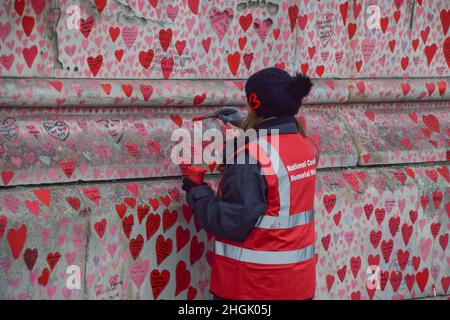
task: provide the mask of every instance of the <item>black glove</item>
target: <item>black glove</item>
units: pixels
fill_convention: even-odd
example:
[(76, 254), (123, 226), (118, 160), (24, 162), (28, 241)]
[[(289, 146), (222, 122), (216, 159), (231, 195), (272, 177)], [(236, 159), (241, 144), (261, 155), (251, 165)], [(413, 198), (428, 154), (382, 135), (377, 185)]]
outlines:
[[(193, 188), (200, 185), (187, 178), (184, 178), (182, 181), (182, 188), (186, 193), (190, 192)], [(205, 184), (204, 182), (203, 185)]]

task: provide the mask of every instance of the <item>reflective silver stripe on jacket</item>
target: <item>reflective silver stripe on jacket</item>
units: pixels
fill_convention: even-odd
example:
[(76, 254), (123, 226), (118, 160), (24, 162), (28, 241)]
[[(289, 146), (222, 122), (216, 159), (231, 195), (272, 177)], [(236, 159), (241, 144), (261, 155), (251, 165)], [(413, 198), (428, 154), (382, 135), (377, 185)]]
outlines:
[(290, 188), (291, 183), (290, 182), (287, 170), (279, 155), (277, 151), (267, 139), (261, 138), (263, 139), (258, 139), (257, 143), (264, 151), (270, 159), (272, 168), (273, 169), (278, 180), (278, 185), (279, 203), (280, 207), (279, 212), (279, 216), (289, 216), (291, 191)]
[(286, 216), (272, 216), (264, 215), (260, 217), (255, 226), (256, 227), (266, 229), (284, 229), (293, 228), (298, 226), (307, 224), (314, 220), (314, 209), (309, 210), (292, 215)]
[(260, 251), (243, 248), (221, 242), (216, 240), (215, 243), (215, 254), (230, 258), (236, 260), (244, 262), (262, 264), (270, 264), (275, 265), (296, 263), (308, 260), (314, 257), (314, 244), (298, 250), (284, 251)]

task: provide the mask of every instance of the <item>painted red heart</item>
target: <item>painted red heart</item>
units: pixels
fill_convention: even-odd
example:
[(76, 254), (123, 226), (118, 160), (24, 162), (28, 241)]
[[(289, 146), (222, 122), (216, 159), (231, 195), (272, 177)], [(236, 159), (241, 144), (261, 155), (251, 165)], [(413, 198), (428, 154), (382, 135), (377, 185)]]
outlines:
[(6, 216), (5, 215), (1, 215), (0, 218), (0, 241), (3, 237), (4, 233), (6, 229), (7, 224), (7, 220), (8, 220)]
[(191, 266), (195, 264), (198, 260), (199, 261), (202, 256), (204, 252), (205, 246), (203, 242), (198, 240), (197, 236), (194, 236), (191, 241), (190, 246), (190, 264)]
[(175, 47), (179, 56), (181, 56), (186, 46), (186, 40), (177, 40), (175, 43)]
[(227, 56), (227, 60), (229, 68), (232, 74), (236, 77), (237, 73), (239, 67), (241, 55), (240, 52), (236, 51), (237, 52), (231, 53)]
[(326, 252), (328, 250), (330, 243), (331, 239), (331, 235), (329, 234), (321, 238), (321, 242)]
[(120, 34), (120, 28), (118, 27), (112, 27), (112, 25), (109, 29), (109, 33), (112, 41), (114, 43), (116, 41)]
[(15, 0), (14, 5), (14, 7), (16, 11), (19, 16), (23, 16), (22, 15), (24, 11), (25, 4), (25, 0)]
[(169, 79), (173, 69), (174, 64), (174, 60), (173, 57), (165, 57), (161, 59), (161, 67), (163, 76), (165, 80)]
[(395, 236), (398, 231), (400, 223), (400, 217), (398, 216), (394, 216), (389, 219), (389, 229), (391, 233), (392, 237), (396, 237)]
[(155, 213), (156, 214), (150, 213), (152, 214), (149, 214), (147, 219), (146, 222), (146, 239), (148, 240), (156, 233), (159, 228), (161, 221), (160, 215)]
[(134, 223), (134, 219), (133, 215), (129, 215), (123, 219), (122, 224), (122, 228), (124, 233), (129, 240), (130, 236), (130, 235), (132, 231)]
[(373, 211), (374, 207), (374, 205), (372, 204), (365, 204), (364, 206), (364, 210), (367, 220), (369, 220)]
[(349, 5), (348, 1), (345, 2), (339, 5), (339, 9), (343, 23), (343, 24), (345, 27), (346, 23), (348, 13)]
[(253, 21), (253, 17), (251, 13), (250, 13), (245, 16), (241, 16), (239, 19), (239, 23), (244, 32), (246, 32), (251, 25)]
[(131, 254), (134, 260), (136, 260), (138, 257), (143, 247), (144, 241), (144, 240), (143, 236), (139, 234), (136, 238), (130, 240), (129, 247)]
[(25, 61), (27, 64), (29, 68), (31, 68), (34, 62), (38, 52), (38, 49), (36, 45), (34, 45), (29, 48), (24, 48), (22, 51)]
[(384, 17), (380, 19), (380, 25), (383, 33), (386, 33), (389, 23), (389, 17)]
[(418, 215), (418, 211), (414, 210), (410, 210), (409, 213), (412, 224), (414, 224), (417, 219)]
[(112, 87), (110, 84), (101, 84), (101, 86), (104, 92), (108, 95), (110, 95)]
[(97, 205), (99, 205), (100, 199), (100, 190), (95, 186), (93, 186), (89, 188), (82, 188), (83, 194), (91, 201)]
[(441, 282), (442, 287), (445, 294), (447, 294), (449, 286), (450, 286), (450, 276), (446, 276), (448, 277), (442, 277)]
[(149, 51), (141, 51), (139, 54), (139, 61), (143, 68), (148, 69), (153, 61), (154, 53), (152, 49), (147, 50)]
[(25, 224), (22, 224), (17, 230), (15, 229), (10, 229), (7, 234), (7, 238), (11, 251), (12, 255), (14, 259), (18, 259), (24, 246), (27, 236), (27, 228)]
[(70, 179), (72, 175), (75, 170), (75, 165), (72, 160), (67, 160), (69, 161), (60, 161), (59, 164), (60, 167), (67, 177), (68, 178)]
[(376, 208), (375, 211), (375, 216), (377, 221), (380, 226), (383, 221), (385, 216), (385, 209), (383, 208)]
[(376, 249), (381, 241), (382, 231), (378, 231), (372, 230), (370, 233), (370, 241), (374, 248)]
[(202, 93), (201, 95), (195, 95), (194, 99), (193, 100), (193, 104), (196, 106), (201, 104), (205, 101), (206, 97), (206, 93)]
[(291, 32), (295, 32), (294, 31), (296, 24), (299, 11), (299, 9), (297, 5), (293, 5), (288, 8), (288, 12), (290, 24)]
[(410, 293), (412, 290), (413, 286), (415, 282), (415, 275), (411, 274), (407, 274), (406, 276), (405, 274), (405, 282), (407, 287)]
[(437, 223), (432, 223), (430, 226), (430, 230), (432, 235), (435, 240), (439, 232), (441, 227), (441, 223), (439, 222), (435, 222)]
[(428, 178), (435, 183), (436, 183), (438, 178), (438, 174), (437, 171), (436, 171), (432, 169), (428, 170), (425, 170), (425, 173)]
[(333, 217), (333, 220), (336, 226), (338, 226), (340, 222), (342, 214), (343, 213), (339, 210)]
[(163, 231), (165, 232), (175, 224), (177, 220), (177, 211), (175, 210), (169, 211), (171, 210), (165, 209), (163, 213)]
[(176, 115), (170, 115), (170, 119), (179, 127), (181, 127), (183, 122), (182, 118), (180, 117), (182, 116)]
[(392, 271), (390, 275), (390, 282), (394, 292), (397, 292), (400, 285), (403, 277), (402, 272), (398, 272)]
[(447, 37), (444, 42), (443, 47), (443, 52), (445, 60), (449, 69), (450, 69), (450, 37)]
[(326, 281), (328, 292), (331, 292), (331, 288), (332, 289), (335, 277), (332, 275), (327, 275), (326, 277)]
[(136, 206), (136, 198), (132, 197), (126, 197), (125, 199), (124, 197), (124, 202), (130, 207), (134, 209)]
[(44, 287), (46, 287), (47, 286), (50, 274), (50, 270), (48, 268), (44, 268), (41, 274), (38, 278), (38, 284)]
[(176, 238), (177, 252), (179, 252), (189, 241), (190, 237), (190, 233), (189, 229), (185, 229), (180, 226), (178, 226), (176, 232)]
[(137, 212), (139, 224), (141, 224), (143, 220), (149, 212), (150, 208), (148, 205), (139, 205), (137, 208)]
[(420, 265), (421, 258), (417, 256), (413, 256), (412, 259), (412, 263), (415, 270), (416, 271), (417, 271)]
[(118, 62), (121, 62), (122, 61), (123, 53), (124, 55), (124, 50), (122, 49), (117, 49), (119, 50), (115, 50), (114, 53), (115, 56)]
[(10, 182), (14, 176), (14, 171), (12, 170), (3, 170), (1, 173), (2, 180), (4, 185), (7, 186)]
[(47, 262), (50, 267), (50, 270), (53, 271), (56, 265), (59, 261), (60, 257), (61, 259), (61, 254), (58, 252), (54, 252), (56, 253), (49, 253), (47, 256)]
[(432, 196), (432, 198), (435, 210), (436, 209), (438, 209), (443, 199), (443, 193), (440, 191), (433, 191)]
[(36, 249), (27, 248), (25, 251), (23, 256), (24, 258), (25, 263), (29, 271), (32, 271), (33, 267), (34, 268), (36, 261), (38, 257), (38, 250)]
[(438, 118), (434, 115), (433, 114), (423, 115), (423, 121), (424, 123), (431, 131), (439, 133), (440, 131), (440, 126)]
[(80, 21), (80, 31), (86, 39), (88, 38), (90, 34), (95, 23), (95, 18), (92, 16), (90, 16), (86, 19), (81, 18)]
[(171, 254), (172, 250), (172, 241), (169, 237), (167, 240), (162, 236), (164, 235), (159, 235), (156, 240), (155, 247), (156, 245), (156, 249), (157, 263), (159, 265)]
[(449, 234), (447, 233), (445, 234), (440, 236), (439, 239), (439, 243), (443, 251), (445, 252), (447, 246), (449, 241)]
[(69, 205), (75, 210), (78, 210), (80, 208), (81, 202), (79, 198), (75, 197), (66, 197), (66, 200)]
[(162, 29), (159, 32), (159, 36), (160, 44), (163, 50), (166, 51), (169, 47), (171, 43), (172, 39), (173, 33), (171, 28), (166, 29), (168, 30)]
[(107, 221), (105, 218), (101, 220), (96, 222), (94, 225), (94, 229), (97, 233), (100, 238), (103, 238), (104, 234), (106, 230), (106, 227)]
[(435, 170), (448, 182), (450, 182), (450, 172), (448, 168), (449, 167), (444, 166), (443, 167), (439, 167)]
[(450, 10), (442, 9), (440, 13), (440, 20), (442, 25), (443, 31), (444, 36), (447, 35), (450, 25)]
[(30, 36), (35, 25), (35, 21), (34, 17), (30, 16), (24, 16), (22, 19), (22, 26), (25, 33), (28, 37)]
[(428, 268), (424, 268), (424, 269), (416, 274), (416, 281), (418, 285), (421, 292), (423, 293), (427, 284), (429, 276), (429, 272)]
[(405, 173), (404, 172), (400, 172), (396, 171), (394, 173), (393, 171), (393, 175), (403, 186), (405, 183), (407, 178)]
[(153, 269), (150, 275), (150, 281), (152, 289), (154, 299), (156, 300), (167, 285), (169, 281), (170, 277), (170, 273), (168, 270), (164, 270), (160, 273), (158, 269)]
[(433, 45), (426, 46), (424, 50), (425, 55), (427, 59), (427, 63), (429, 67), (434, 57), (437, 50), (437, 45), (435, 44), (431, 44)]
[(197, 289), (196, 289), (191, 286), (192, 287), (189, 287), (187, 295), (187, 300), (191, 300), (195, 299), (195, 298), (197, 294)]
[(409, 252), (408, 250), (402, 251), (404, 250), (399, 249), (397, 253), (397, 257), (400, 268), (402, 271), (405, 270), (407, 264), (409, 260)]
[(191, 280), (190, 272), (186, 267), (186, 263), (182, 260), (177, 263), (176, 270), (176, 281), (175, 296), (178, 296), (181, 292), (185, 290), (189, 287)]
[(158, 199), (154, 198), (150, 199), (149, 198), (149, 202), (153, 209), (154, 210), (156, 211), (159, 207), (159, 203)]
[(191, 11), (194, 15), (197, 15), (199, 7), (199, 0), (188, 0), (188, 6)]
[(355, 257), (351, 257), (350, 261), (350, 265), (352, 273), (355, 279), (356, 279), (358, 274), (361, 267), (361, 257), (359, 256)]
[(159, 156), (161, 153), (160, 149), (160, 145), (158, 141), (154, 140), (148, 140), (147, 143), (148, 148), (154, 153)]
[(336, 202), (336, 195), (334, 194), (327, 195), (326, 193), (323, 198), (323, 202), (326, 210), (327, 210), (328, 213), (332, 213), (331, 212), (335, 206)]
[(124, 204), (116, 204), (115, 207), (116, 211), (119, 216), (120, 219), (122, 219), (125, 214), (127, 210), (127, 206)]
[(96, 57), (89, 56), (87, 59), (87, 60), (90, 70), (94, 77), (96, 77), (103, 64), (103, 55), (99, 55)]
[(413, 231), (413, 226), (406, 223), (405, 222), (402, 226), (401, 231), (402, 233), (402, 237), (404, 241), (406, 247), (408, 244)]
[(392, 239), (388, 239), (390, 240), (383, 240), (381, 243), (381, 251), (384, 259), (387, 264), (389, 260), (393, 249), (394, 244)]
[(94, 2), (96, 6), (98, 13), (101, 14), (105, 7), (107, 3), (107, 0), (95, 0)]

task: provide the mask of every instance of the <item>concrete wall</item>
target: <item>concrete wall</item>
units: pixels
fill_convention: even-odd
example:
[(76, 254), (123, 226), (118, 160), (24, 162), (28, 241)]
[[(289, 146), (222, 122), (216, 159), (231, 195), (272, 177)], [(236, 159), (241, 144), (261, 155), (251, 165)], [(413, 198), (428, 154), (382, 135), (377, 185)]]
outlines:
[[(450, 220), (449, 158), (450, 114), (450, 3), (444, 0), (386, 1), (346, 1), (274, 0), (250, 5), (248, 1), (161, 0), (45, 1), (13, 1), (0, 3), (0, 299), (210, 299), (208, 253), (211, 242), (206, 233), (199, 229), (184, 201), (178, 167), (171, 162), (172, 132), (180, 127), (194, 129), (193, 117), (211, 113), (220, 105), (245, 105), (244, 86), (246, 77), (263, 67), (274, 66), (313, 76), (314, 87), (299, 114), (309, 133), (323, 149), (317, 178), (316, 207), (317, 299), (404, 299), (448, 294), (450, 282), (450, 250), (448, 244)], [(76, 264), (81, 272), (81, 289), (67, 289), (68, 267)], [(379, 265), (380, 287), (377, 291), (366, 287), (368, 265)], [(366, 25), (375, 15), (367, 12), (369, 5), (378, 5), (380, 12), (379, 28), (371, 29)], [(209, 168), (209, 181), (216, 186), (218, 177), (214, 162), (203, 164)], [(226, 127), (218, 121), (203, 121), (202, 130)]]

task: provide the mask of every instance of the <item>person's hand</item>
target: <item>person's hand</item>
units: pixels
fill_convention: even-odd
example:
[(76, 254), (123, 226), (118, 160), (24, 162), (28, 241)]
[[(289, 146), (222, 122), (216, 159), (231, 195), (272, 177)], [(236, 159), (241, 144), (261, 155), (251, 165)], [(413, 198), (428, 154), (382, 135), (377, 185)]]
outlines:
[(215, 114), (217, 117), (226, 123), (229, 123), (237, 127), (240, 127), (244, 119), (244, 117), (241, 113), (237, 107), (231, 106), (226, 106), (219, 108), (219, 109)]

